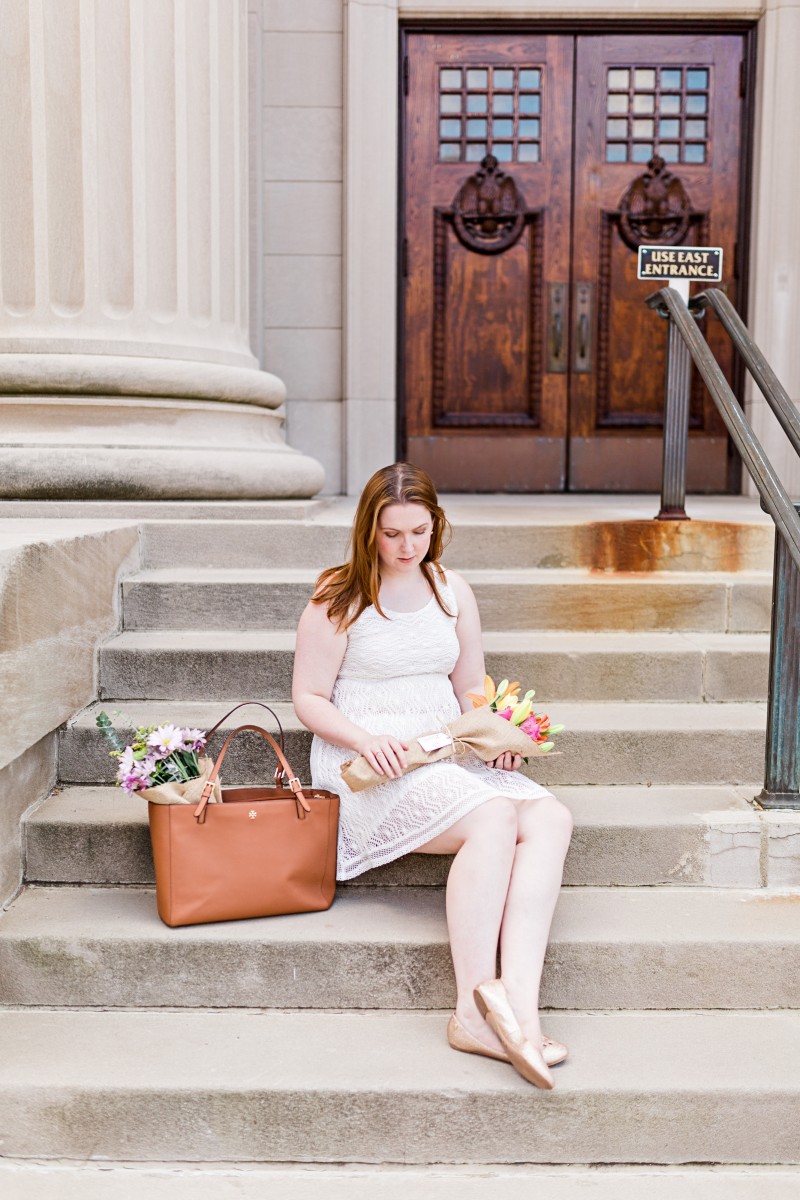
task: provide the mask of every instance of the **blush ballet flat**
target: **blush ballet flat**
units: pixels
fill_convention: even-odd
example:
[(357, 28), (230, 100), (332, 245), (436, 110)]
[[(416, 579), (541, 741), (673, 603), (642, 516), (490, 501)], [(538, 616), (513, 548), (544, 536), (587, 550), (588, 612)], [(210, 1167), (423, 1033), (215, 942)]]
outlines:
[[(447, 1028), (447, 1039), (451, 1048), (462, 1052), (480, 1055), (500, 1061), (511, 1063), (506, 1052), (498, 1052), (481, 1041), (463, 1027), (454, 1013), (450, 1018)], [(565, 1061), (568, 1055), (568, 1046), (547, 1036), (543, 1036), (542, 1056), (547, 1066), (551, 1067)]]
[(512, 1008), (501, 980), (495, 979), (486, 981), (474, 989), (474, 996), (477, 1007), (505, 1049), (510, 1062), (522, 1077), (541, 1089), (550, 1090), (554, 1087), (554, 1079), (540, 1050), (524, 1036)]

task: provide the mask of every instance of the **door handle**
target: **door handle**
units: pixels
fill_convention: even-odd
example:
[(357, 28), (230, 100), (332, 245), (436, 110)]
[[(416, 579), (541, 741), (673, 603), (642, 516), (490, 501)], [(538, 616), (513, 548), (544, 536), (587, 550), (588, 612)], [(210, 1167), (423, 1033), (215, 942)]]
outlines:
[(594, 283), (578, 283), (575, 289), (575, 347), (573, 368), (576, 373), (591, 373), (592, 369), (593, 345), (593, 319)]
[(586, 359), (588, 347), (588, 317), (586, 313), (582, 312), (579, 318), (577, 358), (585, 360)]
[(549, 314), (547, 356), (548, 360), (547, 369), (549, 373), (564, 373), (567, 369), (566, 351), (564, 334), (568, 292), (567, 285), (563, 283), (552, 283), (548, 285), (549, 297)]

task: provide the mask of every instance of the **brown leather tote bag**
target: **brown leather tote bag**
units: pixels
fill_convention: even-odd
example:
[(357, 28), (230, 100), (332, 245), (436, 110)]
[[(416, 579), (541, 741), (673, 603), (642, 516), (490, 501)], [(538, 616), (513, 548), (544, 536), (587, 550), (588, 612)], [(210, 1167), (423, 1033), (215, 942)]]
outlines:
[[(162, 921), (170, 927), (329, 909), (335, 895), (335, 884), (339, 797), (325, 790), (303, 789), (279, 746), (268, 732), (256, 725), (243, 725), (232, 731), (226, 739), (203, 790), (199, 805), (149, 803), (149, 819), (155, 869), (157, 908)], [(222, 803), (208, 803), (231, 740), (246, 729), (259, 733), (271, 746), (279, 761), (275, 786), (222, 787)], [(289, 787), (281, 786), (285, 775)]]

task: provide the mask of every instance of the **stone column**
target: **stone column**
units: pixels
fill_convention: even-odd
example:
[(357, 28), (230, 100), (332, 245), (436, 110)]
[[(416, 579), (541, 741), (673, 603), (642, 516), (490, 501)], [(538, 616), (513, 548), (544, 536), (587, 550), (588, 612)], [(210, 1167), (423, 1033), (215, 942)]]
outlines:
[[(800, 44), (800, 7), (795, 0), (769, 0), (759, 26), (759, 59), (751, 257), (752, 277), (749, 324), (754, 337), (794, 402), (800, 405), (800, 339), (797, 335), (800, 306), (800, 223), (796, 217), (800, 190), (800, 159), (796, 151), (795, 121), (800, 105), (800, 74), (797, 68), (797, 49)], [(755, 430), (783, 482), (792, 496), (800, 496), (800, 463), (757, 388), (748, 383), (748, 411)]]
[(3, 0), (0, 40), (0, 332), (0, 495), (33, 498), (251, 498), (313, 495), (323, 485), (322, 467), (285, 446), (279, 429), (285, 390), (279, 378), (260, 370), (249, 346), (247, 0)]

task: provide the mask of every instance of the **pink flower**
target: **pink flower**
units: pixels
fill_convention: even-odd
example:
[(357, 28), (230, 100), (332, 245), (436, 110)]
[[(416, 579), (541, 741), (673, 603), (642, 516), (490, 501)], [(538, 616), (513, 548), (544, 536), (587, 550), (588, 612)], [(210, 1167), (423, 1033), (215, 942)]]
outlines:
[(192, 729), (184, 728), (179, 731), (183, 738), (184, 747), (191, 751), (199, 751), (205, 747), (207, 738), (204, 732), (198, 729)]
[(532, 713), (525, 721), (521, 723), (520, 728), (530, 737), (535, 741), (539, 739), (540, 725), (539, 721)]
[(498, 715), (507, 720), (511, 719), (514, 710), (510, 707), (508, 707), (503, 710), (498, 712)]

